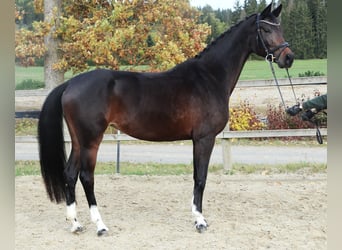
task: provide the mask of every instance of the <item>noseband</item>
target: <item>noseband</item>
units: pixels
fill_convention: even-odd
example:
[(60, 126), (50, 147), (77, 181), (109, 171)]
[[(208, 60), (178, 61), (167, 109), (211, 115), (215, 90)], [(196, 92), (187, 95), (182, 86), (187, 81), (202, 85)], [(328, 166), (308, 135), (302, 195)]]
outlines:
[[(260, 20), (260, 13), (259, 15), (258, 13), (256, 22), (257, 26), (257, 33), (258, 31), (257, 38), (257, 42), (260, 40), (263, 47), (266, 53), (265, 61), (266, 60), (272, 62), (277, 62), (278, 59), (282, 52), (285, 48), (289, 47), (289, 43), (287, 42), (285, 42), (279, 45), (272, 49), (267, 48), (262, 35), (260, 25), (261, 22), (265, 23), (269, 25), (276, 26), (280, 26), (280, 24), (278, 23), (274, 23), (264, 20)], [(280, 49), (282, 49), (278, 55), (277, 57), (274, 57), (273, 53)]]

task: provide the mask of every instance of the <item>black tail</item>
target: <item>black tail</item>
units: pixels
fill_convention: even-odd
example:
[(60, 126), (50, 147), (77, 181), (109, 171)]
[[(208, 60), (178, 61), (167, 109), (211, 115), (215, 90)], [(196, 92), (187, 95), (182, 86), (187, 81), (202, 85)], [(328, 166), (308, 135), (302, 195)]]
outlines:
[(44, 103), (40, 115), (38, 125), (38, 136), (40, 160), (41, 172), (47, 192), (51, 201), (55, 201), (58, 203), (65, 200), (65, 192), (64, 169), (66, 162), (66, 158), (64, 142), (63, 127), (63, 112), (61, 100), (62, 95), (68, 83), (63, 84), (58, 86), (49, 94)]

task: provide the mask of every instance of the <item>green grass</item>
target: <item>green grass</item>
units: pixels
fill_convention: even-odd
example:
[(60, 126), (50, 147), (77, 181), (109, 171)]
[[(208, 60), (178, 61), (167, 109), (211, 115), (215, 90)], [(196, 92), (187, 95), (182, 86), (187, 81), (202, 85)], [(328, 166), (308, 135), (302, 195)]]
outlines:
[(311, 173), (322, 173), (326, 172), (327, 168), (327, 164), (321, 163), (317, 163), (297, 162), (299, 163), (279, 164), (233, 164), (233, 170), (226, 173), (229, 174), (239, 173), (246, 174), (265, 174), (263, 175), (272, 174), (279, 174), (296, 173), (300, 172)]
[(17, 90), (21, 90), (36, 89), (43, 88), (45, 87), (44, 82), (43, 82), (39, 80), (26, 79), (28, 80), (24, 80), (16, 85), (15, 89)]
[[(242, 80), (265, 79), (272, 79), (273, 77), (268, 63), (263, 60), (250, 60), (247, 61), (241, 74), (239, 79)], [(290, 75), (293, 77), (298, 77), (299, 73), (304, 73), (308, 71), (321, 72), (327, 76), (327, 59), (312, 59), (310, 60), (295, 60), (292, 68), (289, 69)], [(43, 67), (25, 67), (15, 66), (15, 82), (16, 86), (20, 84), (25, 81), (30, 80), (34, 82), (44, 82), (44, 78)], [(278, 66), (274, 65), (275, 70), (278, 78), (286, 78), (286, 71), (283, 69), (279, 69)], [(70, 71), (65, 74), (65, 79), (68, 79), (72, 77), (72, 72)], [(146, 66), (138, 66), (137, 70), (141, 69), (146, 71)], [(121, 70), (125, 70), (127, 67), (123, 66)]]
[[(265, 174), (263, 175), (279, 173), (296, 173), (300, 172), (311, 173), (325, 173), (327, 169), (327, 164), (317, 164), (302, 162), (298, 163), (284, 164), (233, 164), (233, 170), (228, 171), (224, 171), (221, 164), (210, 165), (209, 170), (210, 173), (220, 173), (233, 175), (234, 174)], [(193, 170), (192, 165), (184, 164), (170, 164), (148, 163), (136, 163), (120, 162), (120, 174), (125, 175), (154, 175), (158, 176), (169, 175), (175, 175), (192, 174)], [(15, 161), (15, 176), (40, 175), (39, 161)], [(116, 162), (111, 162), (109, 163), (97, 163), (95, 170), (95, 174), (99, 175), (104, 174), (112, 174), (116, 173)]]
[(42, 82), (44, 74), (43, 73), (43, 67), (27, 67), (15, 66), (15, 82), (16, 86), (20, 84), (26, 80), (30, 79), (33, 81), (38, 81)]
[[(34, 82), (39, 82), (43, 83), (44, 81), (44, 68), (39, 66), (26, 67), (16, 66), (15, 67), (15, 82), (16, 86), (17, 86), (28, 80), (32, 80)], [(70, 71), (65, 74), (65, 79), (68, 79), (72, 77), (72, 72)]]
[[(120, 174), (125, 175), (171, 175), (192, 174), (192, 165), (184, 164), (170, 164), (148, 163), (138, 163), (120, 162)], [(38, 161), (15, 161), (15, 176), (40, 175), (40, 169)], [(105, 163), (99, 162), (95, 169), (95, 174), (112, 174), (116, 173), (116, 163), (114, 162)], [(214, 165), (210, 167), (210, 172), (216, 172), (223, 168), (218, 165)]]
[[(263, 60), (259, 61), (254, 60), (250, 60), (246, 62), (246, 63), (242, 71), (239, 79), (242, 80), (266, 79), (273, 79), (273, 77), (269, 64), (270, 63)], [(289, 69), (290, 77), (298, 77), (300, 73), (302, 74), (308, 71), (321, 72), (327, 77), (327, 59), (312, 59), (308, 60), (295, 60), (292, 67)], [(277, 65), (273, 64), (276, 74), (277, 78), (287, 78), (287, 74), (285, 69), (280, 69)]]

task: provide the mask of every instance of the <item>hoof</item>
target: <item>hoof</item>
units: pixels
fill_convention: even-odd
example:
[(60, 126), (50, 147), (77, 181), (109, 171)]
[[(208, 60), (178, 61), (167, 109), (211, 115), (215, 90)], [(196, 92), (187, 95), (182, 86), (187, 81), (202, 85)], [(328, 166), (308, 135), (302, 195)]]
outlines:
[(74, 228), (70, 231), (75, 234), (79, 234), (83, 232), (84, 230), (85, 229), (81, 226), (79, 226)]
[(104, 229), (100, 229), (102, 230), (97, 231), (97, 236), (100, 236), (98, 237), (102, 236), (107, 235), (108, 231), (109, 230)]
[(198, 233), (202, 233), (206, 231), (208, 227), (208, 225), (206, 224), (197, 224), (195, 221), (195, 227)]

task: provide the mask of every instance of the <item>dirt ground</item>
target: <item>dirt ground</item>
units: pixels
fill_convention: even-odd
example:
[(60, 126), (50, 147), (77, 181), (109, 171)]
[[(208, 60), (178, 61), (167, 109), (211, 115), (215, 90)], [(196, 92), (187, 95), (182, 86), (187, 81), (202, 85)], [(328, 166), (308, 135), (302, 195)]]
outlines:
[[(15, 216), (15, 245), (17, 250), (32, 249), (142, 249), (256, 249), (316, 249), (327, 249), (327, 174), (310, 175), (304, 174), (262, 175), (235, 175), (209, 174), (204, 196), (203, 211), (210, 227), (204, 234), (197, 233), (194, 227), (191, 212), (191, 203), (193, 182), (191, 175), (179, 176), (126, 176), (116, 175), (96, 176), (95, 188), (100, 212), (104, 222), (110, 230), (105, 237), (96, 237), (96, 226), (91, 222), (87, 204), (81, 185), (77, 185), (78, 217), (85, 228), (84, 232), (76, 235), (69, 232), (70, 224), (65, 218), (66, 209), (64, 204), (57, 205), (50, 202), (47, 198), (41, 176), (16, 177)], [(235, 88), (230, 101), (231, 106), (237, 105), (242, 101), (247, 100), (261, 110), (266, 109), (267, 104), (277, 105), (280, 101), (277, 88), (260, 88)], [(15, 101), (16, 110), (39, 109), (45, 97), (17, 97)], [(326, 86), (311, 86), (309, 87), (296, 87), (297, 96), (304, 95), (311, 98), (317, 89), (322, 93), (326, 93)], [(294, 101), (291, 89), (282, 87), (286, 105), (293, 105)]]
[(77, 186), (78, 216), (86, 231), (76, 235), (69, 232), (70, 224), (65, 218), (65, 204), (57, 205), (48, 200), (41, 177), (37, 176), (16, 177), (15, 182), (16, 193), (15, 200), (15, 243), (16, 249), (175, 249), (316, 249), (327, 249), (327, 177), (325, 173), (311, 175), (302, 174), (264, 175), (239, 175), (209, 174), (204, 197), (204, 214), (209, 224), (208, 230), (201, 235), (194, 230), (191, 212), (191, 201), (193, 184), (191, 175), (175, 176), (132, 176), (110, 175), (96, 176), (95, 181), (97, 199), (101, 215), (109, 230), (107, 236), (97, 237), (95, 225), (91, 221), (84, 194), (79, 181)]

